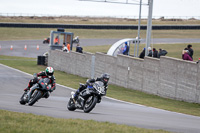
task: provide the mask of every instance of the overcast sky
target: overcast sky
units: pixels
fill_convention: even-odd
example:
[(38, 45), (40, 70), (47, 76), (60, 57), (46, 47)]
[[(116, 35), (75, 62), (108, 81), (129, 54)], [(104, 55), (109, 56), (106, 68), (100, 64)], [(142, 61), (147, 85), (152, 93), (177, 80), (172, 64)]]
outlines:
[[(1, 1), (0, 8), (0, 13), (19, 13), (34, 14), (38, 15), (39, 14), (58, 15), (62, 15), (85, 16), (101, 16), (122, 17), (138, 17), (139, 11), (139, 6), (137, 5), (123, 4), (117, 4), (101, 2), (80, 1), (78, 0), (30, 0), (0, 0)], [(153, 16), (160, 17), (158, 16), (174, 17), (172, 16), (179, 17), (190, 17), (195, 16), (199, 18), (200, 20), (200, 0), (154, 0), (153, 3)], [(148, 6), (143, 4), (142, 9), (142, 17), (147, 17), (148, 15)], [(139, 3), (140, 0), (129, 0), (130, 2), (135, 3)], [(127, 1), (125, 0), (113, 0), (118, 2)], [(147, 3), (148, 0), (141, 0), (144, 2), (142, 3)]]

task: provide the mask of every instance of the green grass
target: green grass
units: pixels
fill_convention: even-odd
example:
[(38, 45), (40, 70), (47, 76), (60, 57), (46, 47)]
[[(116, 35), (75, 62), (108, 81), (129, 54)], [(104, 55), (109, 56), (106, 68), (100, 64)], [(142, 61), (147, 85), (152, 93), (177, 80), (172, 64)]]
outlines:
[[(163, 98), (153, 95), (148, 94), (138, 91), (113, 85), (109, 85), (109, 90), (108, 88), (107, 96), (121, 100), (127, 101), (129, 102), (136, 103), (144, 105), (158, 108), (182, 113), (187, 114), (198, 116), (200, 116), (200, 104), (189, 103), (185, 102), (179, 101)], [(20, 57), (0, 56), (0, 59), (4, 59), (0, 61), (0, 63), (13, 67), (22, 71), (24, 71), (31, 74), (41, 71), (45, 69), (45, 66), (38, 66), (36, 61), (28, 61), (28, 59), (30, 60), (31, 58)], [(77, 89), (79, 85), (80, 82), (85, 83), (86, 79), (78, 76), (69, 74), (59, 71), (55, 71), (56, 82), (63, 85)], [(4, 60), (7, 59), (9, 60)], [(14, 60), (17, 59), (19, 60)]]
[[(99, 18), (89, 17), (78, 17), (72, 16), (54, 17), (39, 17), (35, 16), (25, 17), (21, 16), (19, 17), (15, 16), (11, 17), (6, 17), (0, 16), (0, 22), (6, 22), (25, 23), (49, 23), (68, 24), (114, 24), (133, 25), (138, 25), (138, 19), (117, 18), (103, 17)], [(196, 25), (200, 24), (200, 20), (194, 20), (187, 18), (189, 19), (173, 19), (175, 20), (169, 19), (153, 19), (152, 22), (155, 25)], [(141, 22), (142, 25), (147, 25), (147, 19), (142, 19)]]
[(42, 116), (30, 114), (13, 112), (2, 110), (0, 110), (0, 121), (1, 119), (0, 126), (0, 133), (52, 133), (94, 133), (95, 130), (95, 133), (167, 133), (167, 131), (161, 130), (156, 130), (144, 129), (125, 125), (121, 125), (107, 122), (99, 122), (92, 120), (71, 119), (51, 118), (53, 117)]
[[(0, 40), (26, 40), (43, 39), (49, 36), (50, 36), (50, 32), (51, 30), (55, 30), (57, 29), (35, 28), (0, 28)], [(80, 40), (86, 38), (105, 38), (103, 39), (112, 38), (134, 38), (138, 35), (137, 30), (104, 30), (84, 29), (66, 29), (66, 32), (73, 32), (74, 34), (74, 36), (79, 36)], [(200, 32), (200, 30), (153, 30), (152, 33), (152, 38), (199, 38)], [(145, 39), (146, 37), (146, 30), (141, 30), (141, 35), (140, 33), (141, 38)]]

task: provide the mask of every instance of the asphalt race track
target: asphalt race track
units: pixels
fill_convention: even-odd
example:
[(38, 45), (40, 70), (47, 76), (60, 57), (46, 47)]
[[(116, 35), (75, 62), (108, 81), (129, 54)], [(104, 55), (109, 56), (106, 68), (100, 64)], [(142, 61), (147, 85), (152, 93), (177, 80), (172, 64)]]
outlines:
[[(19, 100), (23, 92), (23, 90), (27, 85), (32, 76), (18, 70), (0, 64), (0, 92), (0, 109), (1, 109), (19, 112), (31, 113), (39, 115), (45, 115), (58, 118), (71, 118), (76, 119), (76, 118), (88, 120), (105, 121), (120, 124), (124, 124), (139, 127), (153, 129), (161, 129), (169, 131), (177, 132), (190, 133), (195, 133), (200, 132), (200, 117), (199, 117), (172, 112), (145, 106), (136, 104), (128, 103), (120, 101), (106, 97), (103, 98), (101, 103), (96, 105), (96, 107), (89, 113), (85, 113), (81, 110), (72, 111), (68, 111), (66, 107), (68, 101), (72, 90), (73, 89), (57, 84), (57, 88), (51, 95), (48, 99), (41, 99), (34, 106), (20, 105)], [(36, 57), (43, 54), (48, 48), (48, 44), (42, 44), (42, 40), (30, 40), (28, 41), (0, 41), (1, 48), (0, 51), (0, 55), (11, 55), (15, 56)], [(112, 39), (108, 43), (112, 44), (111, 41), (116, 42), (116, 40)], [(13, 50), (10, 50), (10, 44), (13, 45)], [(25, 43), (27, 46), (27, 50), (24, 50)], [(86, 43), (90, 46), (94, 44), (94, 43)], [(37, 45), (40, 45), (39, 50), (36, 49)], [(104, 42), (103, 39), (98, 42)], [(92, 42), (90, 39), (86, 41)], [(83, 40), (80, 42), (84, 42)], [(99, 43), (95, 43), (97, 45)]]
[(156, 129), (162, 129), (175, 132), (196, 133), (200, 131), (200, 127), (199, 125), (200, 121), (200, 117), (182, 114), (163, 110), (150, 107), (143, 106), (141, 105), (128, 103), (108, 98), (107, 97), (103, 98), (101, 103), (96, 105), (96, 107), (89, 113), (85, 113), (81, 110), (72, 111), (68, 111), (66, 107), (68, 101), (72, 90), (69, 88), (59, 85), (57, 85), (57, 88), (51, 95), (48, 99), (43, 99), (39, 100), (34, 106), (22, 105), (19, 103), (19, 99), (23, 93), (23, 89), (27, 86), (28, 81), (32, 78), (32, 76), (23, 72), (16, 70), (0, 64), (0, 69), (1, 87), (0, 92), (1, 90), (0, 97), (0, 109), (8, 110), (12, 111), (21, 112), (31, 113), (39, 115), (45, 115), (60, 118), (71, 118), (75, 119), (76, 118), (88, 120), (106, 121), (114, 123), (123, 124), (145, 128)]
[[(18, 56), (25, 57), (30, 57), (37, 58), (38, 55), (42, 55), (49, 50), (49, 48), (48, 44), (42, 44), (43, 40), (18, 40), (14, 41), (0, 41), (0, 55)], [(200, 39), (199, 38), (195, 39), (185, 39), (163, 38), (154, 38), (156, 39), (152, 39), (152, 44), (169, 44), (182, 43), (186, 43), (186, 47), (188, 43), (200, 43)], [(108, 45), (113, 44), (121, 39), (80, 39), (80, 42), (81, 46), (89, 46), (104, 45)], [(142, 40), (141, 43), (144, 44), (146, 40)], [(13, 46), (13, 50), (10, 50), (11, 45)], [(27, 50), (24, 50), (25, 45), (27, 46)], [(37, 45), (39, 46), (39, 50), (37, 49)], [(75, 44), (74, 47), (76, 46)], [(84, 49), (83, 50), (84, 52)]]

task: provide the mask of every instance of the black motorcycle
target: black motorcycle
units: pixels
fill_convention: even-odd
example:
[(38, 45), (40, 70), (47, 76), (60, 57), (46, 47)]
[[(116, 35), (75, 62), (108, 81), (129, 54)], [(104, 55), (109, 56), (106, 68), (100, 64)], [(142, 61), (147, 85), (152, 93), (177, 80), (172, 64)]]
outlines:
[[(96, 82), (92, 84), (94, 85), (88, 85), (87, 88), (80, 92), (80, 93), (76, 101), (74, 99), (74, 94), (76, 93), (72, 92), (71, 93), (71, 97), (67, 105), (68, 110), (73, 111), (77, 109), (81, 109), (82, 110), (86, 113), (88, 113), (95, 107), (96, 103), (100, 103), (101, 101), (101, 97), (105, 95), (106, 93), (104, 85), (104, 83), (100, 81), (96, 81)], [(84, 86), (84, 84), (80, 84), (80, 87)]]
[[(52, 86), (48, 83), (50, 83), (50, 79), (48, 78), (41, 78), (38, 82), (31, 87), (30, 90), (25, 91), (21, 98), (20, 99), (20, 104), (25, 105), (27, 102), (29, 106), (31, 106), (37, 101), (41, 98), (46, 96), (48, 92), (51, 87)], [(36, 78), (35, 76), (34, 78)]]
[(50, 38), (44, 38), (43, 43), (43, 44), (47, 44), (45, 43), (49, 44), (50, 40)]

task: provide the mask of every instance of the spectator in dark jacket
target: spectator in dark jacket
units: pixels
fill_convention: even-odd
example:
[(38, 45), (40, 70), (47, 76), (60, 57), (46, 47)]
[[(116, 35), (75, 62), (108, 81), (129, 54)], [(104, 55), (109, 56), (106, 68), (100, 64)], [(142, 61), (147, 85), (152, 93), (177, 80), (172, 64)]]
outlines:
[(152, 57), (152, 52), (151, 47), (148, 47), (148, 56), (151, 57)]
[(144, 59), (145, 55), (145, 47), (142, 52), (140, 54), (139, 58), (140, 58)]
[(192, 61), (194, 60), (189, 56), (189, 50), (185, 50), (185, 53), (183, 55), (183, 60), (187, 60)]
[(76, 47), (76, 52), (83, 53), (82, 51), (83, 49), (78, 43)]
[(158, 58), (158, 52), (155, 47), (154, 49), (153, 47), (153, 56), (154, 58)]
[(189, 52), (189, 56), (193, 59), (193, 55), (194, 51), (193, 52), (192, 45), (190, 43), (187, 47)]
[(160, 48), (159, 50), (158, 57), (159, 59), (160, 57), (161, 56), (165, 56), (168, 52), (167, 51)]

